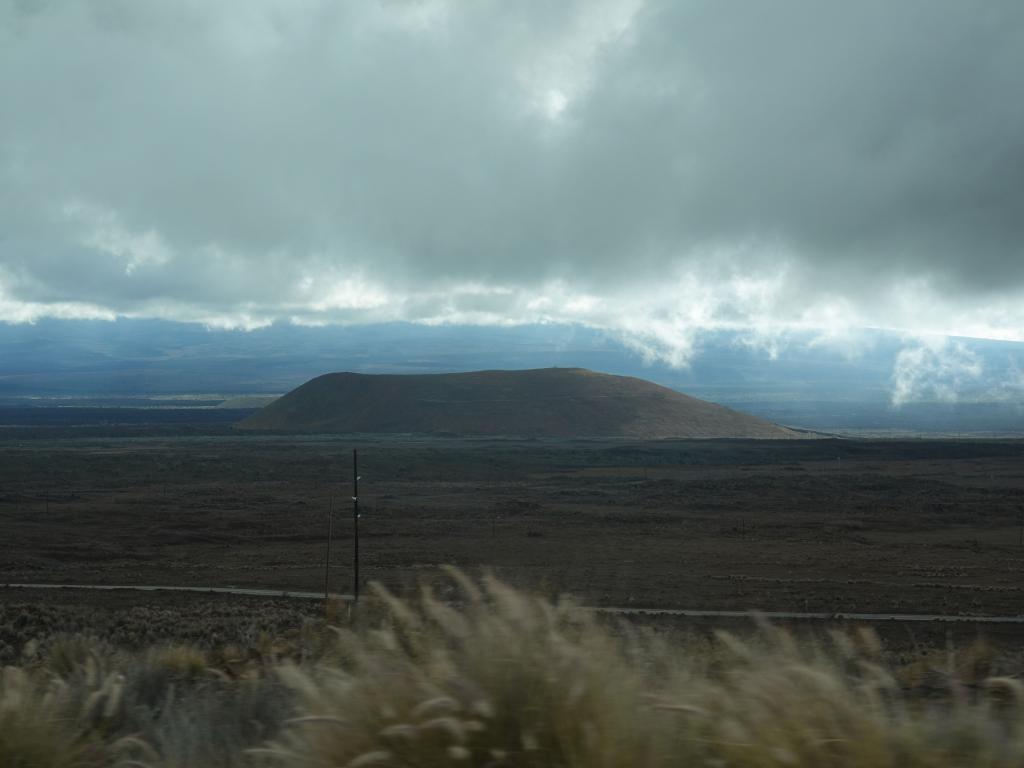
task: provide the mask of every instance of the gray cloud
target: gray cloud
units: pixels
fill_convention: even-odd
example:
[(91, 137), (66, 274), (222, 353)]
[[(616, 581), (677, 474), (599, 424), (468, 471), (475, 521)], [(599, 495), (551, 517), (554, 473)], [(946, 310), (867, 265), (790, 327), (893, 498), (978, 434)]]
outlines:
[(1024, 69), (1024, 5), (1014, 0), (969, 4), (951, 0), (750, 3), (637, 0), (550, 3), (275, 0), (217, 3), (110, 0), (70, 3), (0, 1), (0, 319), (120, 312), (250, 326), (283, 317), (303, 322), (362, 322), (398, 319), (471, 322), (568, 321), (609, 328), (652, 354), (684, 362), (701, 327), (747, 327), (770, 336), (773, 328), (860, 325), (1024, 339), (1024, 105), (1017, 82)]

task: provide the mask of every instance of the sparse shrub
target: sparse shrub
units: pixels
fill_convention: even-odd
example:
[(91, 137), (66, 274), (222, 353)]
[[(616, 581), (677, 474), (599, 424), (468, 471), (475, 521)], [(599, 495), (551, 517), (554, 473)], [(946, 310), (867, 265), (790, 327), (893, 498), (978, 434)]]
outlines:
[(63, 679), (68, 679), (92, 665), (99, 667), (104, 659), (109, 658), (114, 652), (114, 648), (104, 641), (92, 636), (61, 633), (48, 637), (43, 645), (34, 641), (27, 644), (23, 652), (27, 660), (39, 659), (46, 670)]
[(205, 676), (208, 672), (206, 656), (202, 651), (188, 646), (176, 645), (156, 649), (150, 653), (152, 665), (163, 668), (178, 679), (192, 680)]

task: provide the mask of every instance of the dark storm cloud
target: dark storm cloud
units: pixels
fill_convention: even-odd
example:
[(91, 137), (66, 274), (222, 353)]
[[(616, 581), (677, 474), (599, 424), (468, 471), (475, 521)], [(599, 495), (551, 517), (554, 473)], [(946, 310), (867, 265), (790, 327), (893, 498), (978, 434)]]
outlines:
[(425, 2), (337, 3), (320, 0), (221, 3), (99, 0), (79, 3), (6, 2), (0, 13), (0, 311), (8, 320), (55, 314), (122, 312), (247, 325), (288, 317), (304, 322), (408, 319), (432, 322), (578, 321), (620, 332), (644, 349), (682, 362), (702, 327), (750, 326), (756, 334), (791, 324), (832, 328), (860, 324), (1022, 338), (1024, 328), (1024, 104), (1017, 81), (1024, 70), (1024, 6), (1015, 0), (863, 2)]

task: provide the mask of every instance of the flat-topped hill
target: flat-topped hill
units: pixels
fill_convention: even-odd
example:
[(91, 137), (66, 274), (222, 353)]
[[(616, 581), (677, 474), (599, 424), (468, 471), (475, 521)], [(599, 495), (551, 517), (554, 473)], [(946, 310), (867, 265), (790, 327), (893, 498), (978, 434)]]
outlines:
[(346, 433), (426, 433), (476, 436), (672, 438), (792, 438), (806, 436), (762, 419), (685, 395), (642, 379), (610, 375), (577, 368), (550, 368), (546, 369), (414, 375), (331, 373), (312, 379), (239, 423), (241, 429)]

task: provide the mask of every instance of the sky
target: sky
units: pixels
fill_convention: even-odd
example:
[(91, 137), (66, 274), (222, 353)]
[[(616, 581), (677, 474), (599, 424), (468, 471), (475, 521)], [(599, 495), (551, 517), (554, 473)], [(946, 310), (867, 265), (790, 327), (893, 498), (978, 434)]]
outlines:
[[(406, 321), (435, 324), (577, 323), (617, 335), (651, 358), (685, 366), (702, 330), (737, 329), (758, 345), (796, 328), (842, 343), (858, 327), (1024, 341), (1024, 4), (1016, 0), (777, 0), (580, 0), (507, 2), (280, 0), (0, 0), (0, 319), (153, 317), (245, 329), (277, 322), (318, 325)], [(950, 359), (934, 342), (909, 348), (907, 363), (942, 368)]]

